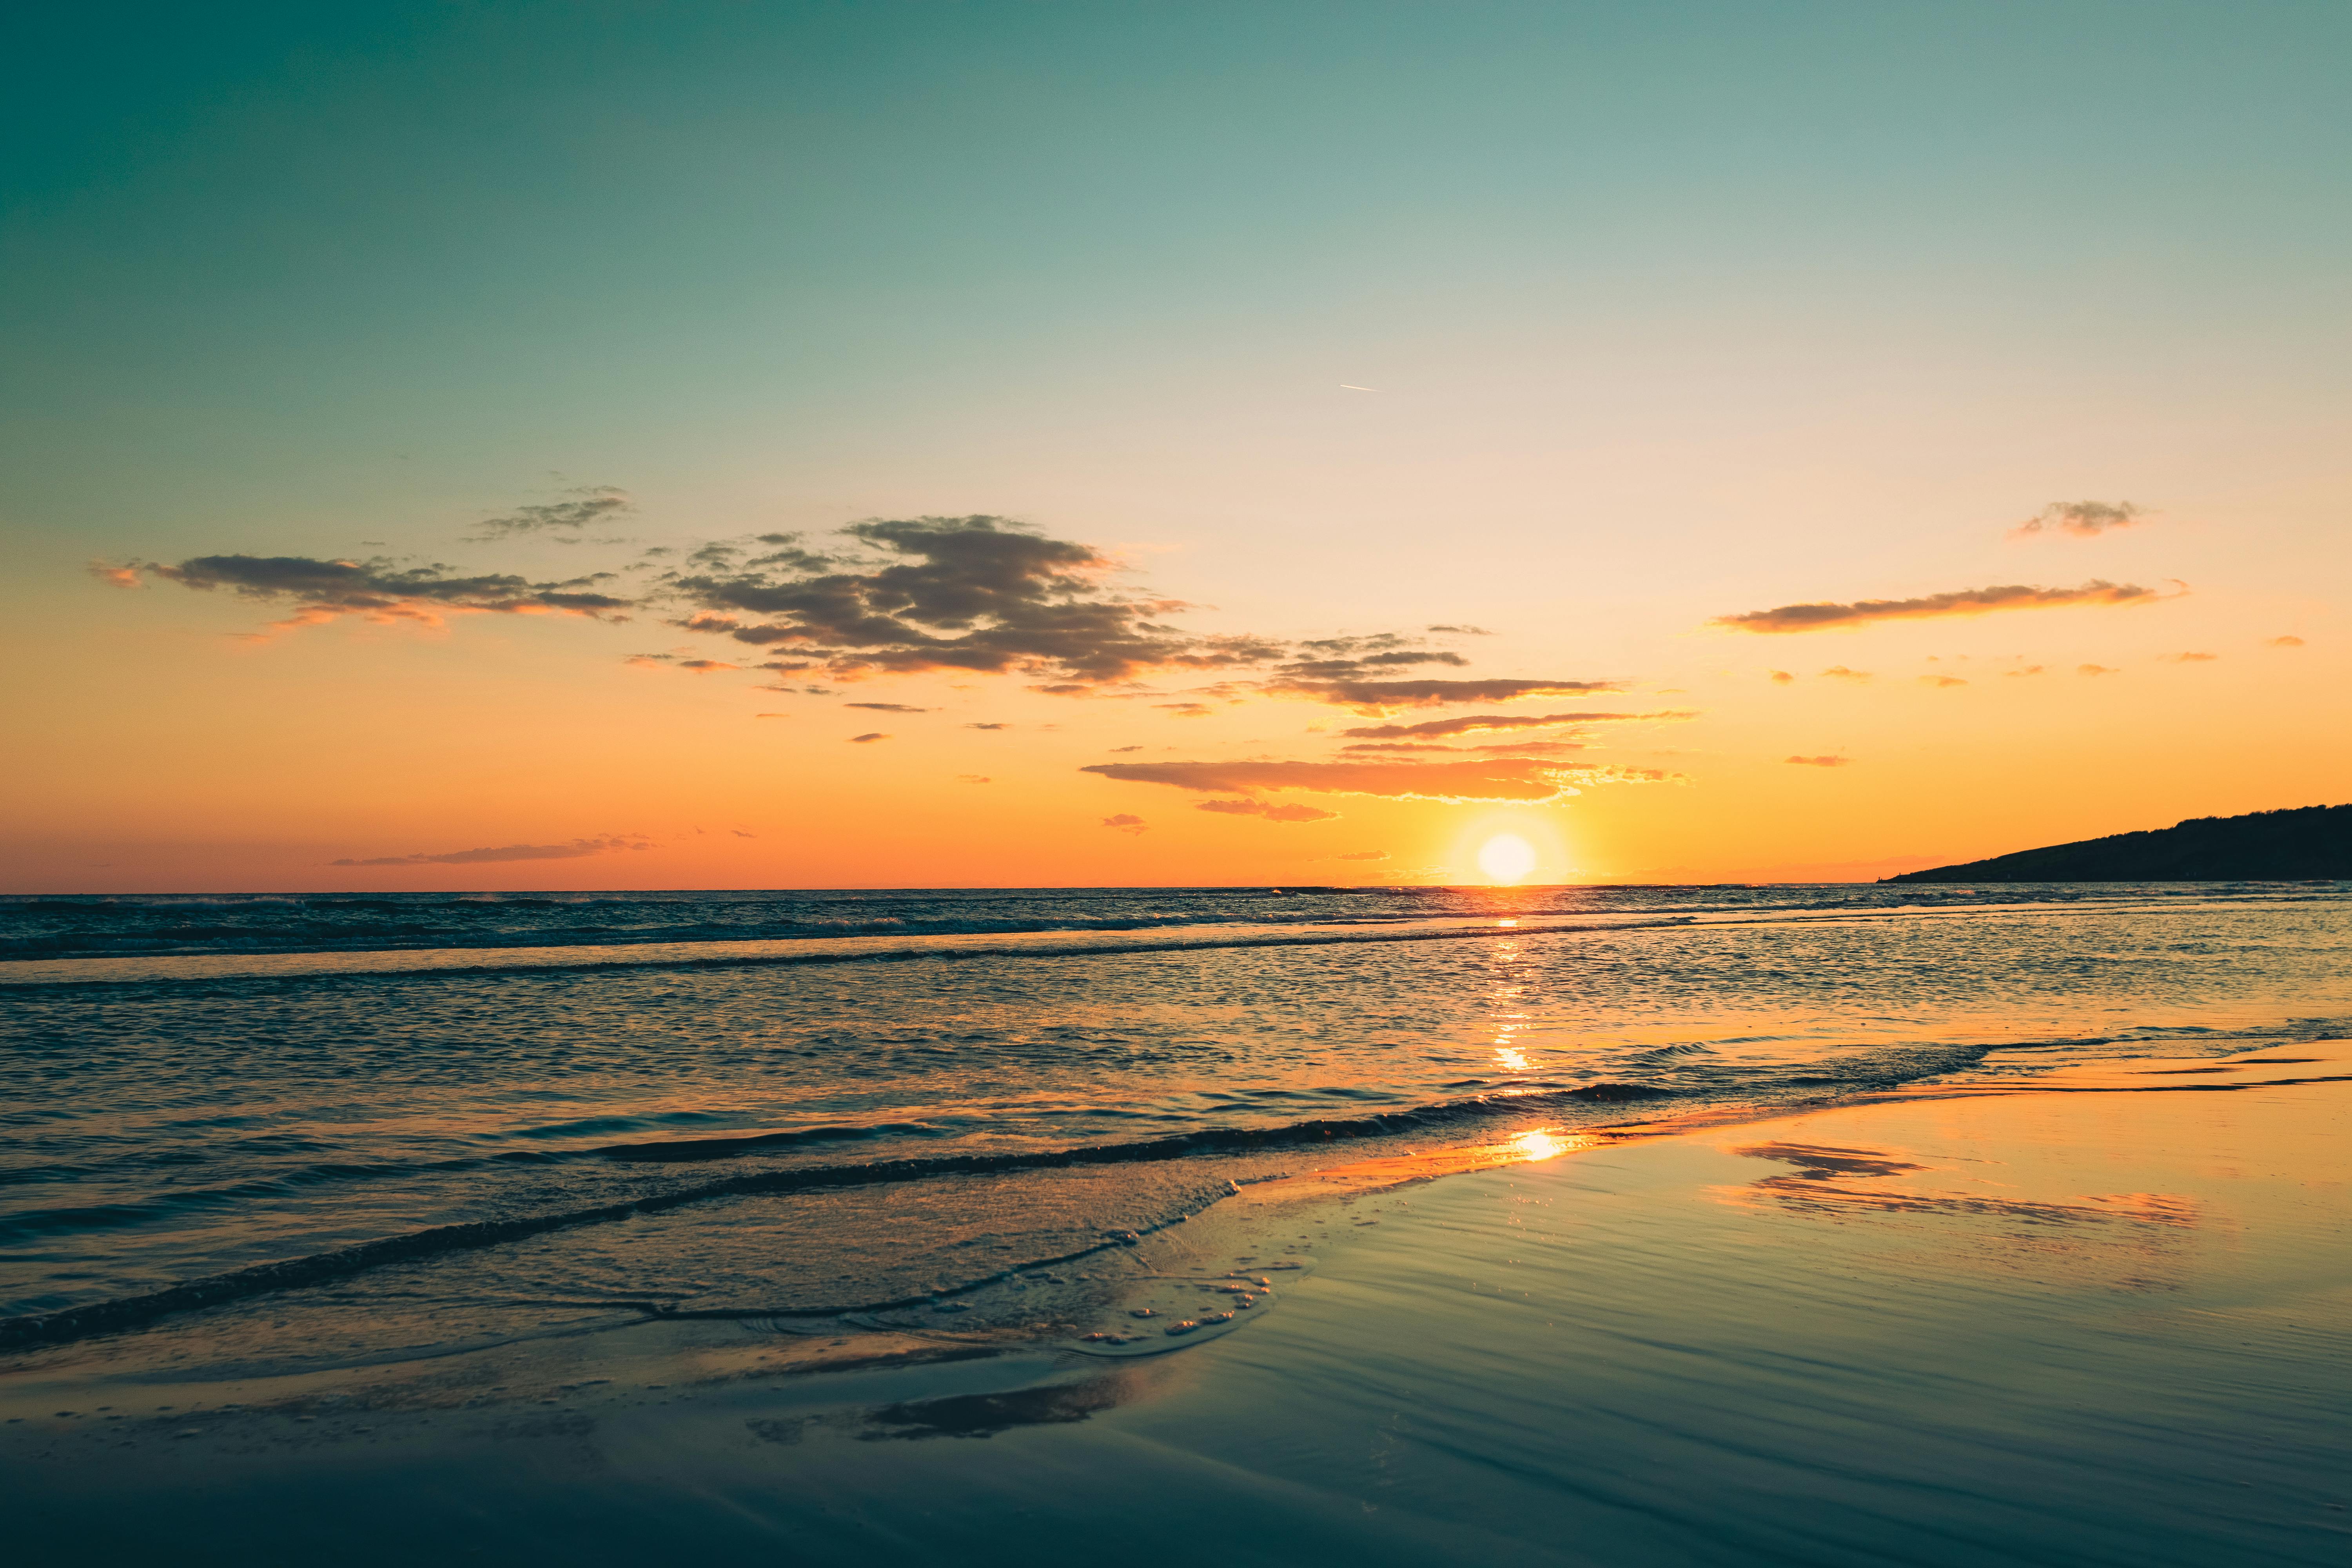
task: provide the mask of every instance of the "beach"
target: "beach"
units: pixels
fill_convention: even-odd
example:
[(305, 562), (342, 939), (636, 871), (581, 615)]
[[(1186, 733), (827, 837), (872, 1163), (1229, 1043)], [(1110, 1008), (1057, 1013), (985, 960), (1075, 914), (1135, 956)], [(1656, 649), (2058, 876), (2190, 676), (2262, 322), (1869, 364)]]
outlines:
[(1260, 1184), (1124, 1248), (1130, 1300), (1206, 1314), (1239, 1282), (1256, 1299), (1204, 1343), (1160, 1332), (1137, 1351), (957, 1325), (808, 1333), (774, 1320), (582, 1323), (473, 1350), (289, 1375), (227, 1375), (174, 1334), (132, 1333), (20, 1356), (0, 1389), (10, 1527), (19, 1561), (382, 1562), (525, 1555), (609, 1563), (740, 1552), (805, 1562), (1309, 1561), (1566, 1563), (2336, 1563), (2352, 1537), (2344, 1408), (2352, 1393), (2352, 1196), (2340, 1151), (2352, 1121), (2352, 1047), (2328, 1039), (2205, 1060), (2137, 1058), (1770, 1115), (1712, 1114), (1423, 1148)]

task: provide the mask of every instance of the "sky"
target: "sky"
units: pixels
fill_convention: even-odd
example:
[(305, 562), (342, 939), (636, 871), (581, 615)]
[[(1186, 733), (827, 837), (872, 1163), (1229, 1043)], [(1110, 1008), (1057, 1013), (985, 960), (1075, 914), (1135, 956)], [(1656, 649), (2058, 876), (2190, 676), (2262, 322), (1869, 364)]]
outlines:
[(26, 6), (0, 30), (0, 616), (15, 763), (0, 784), (0, 890), (40, 892), (1455, 882), (1497, 833), (1534, 847), (1533, 881), (1849, 880), (2201, 816), (2350, 799), (2352, 278), (2352, 12), (2336, 4), (728, 4), (584, 3)]

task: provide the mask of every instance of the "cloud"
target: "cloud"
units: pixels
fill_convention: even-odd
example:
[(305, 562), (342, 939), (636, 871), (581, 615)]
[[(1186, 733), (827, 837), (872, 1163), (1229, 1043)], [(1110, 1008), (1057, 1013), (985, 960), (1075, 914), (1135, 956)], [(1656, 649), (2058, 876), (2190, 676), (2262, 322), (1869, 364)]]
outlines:
[(1171, 711), (1181, 718), (1194, 718), (1211, 716), (1214, 710), (1208, 706), (1196, 701), (1153, 704), (1154, 709)]
[(1217, 814), (1257, 816), (1278, 823), (1302, 823), (1335, 819), (1339, 814), (1301, 805), (1272, 805), (1251, 799), (1238, 800), (1214, 800), (1199, 803), (1195, 809)]
[(561, 859), (589, 857), (619, 850), (645, 850), (655, 846), (635, 836), (607, 836), (601, 837), (582, 838), (560, 845), (513, 845), (441, 853), (415, 853), (407, 855), (361, 858), (339, 858), (329, 863), (340, 867), (460, 865)]
[(1542, 760), (1495, 758), (1443, 762), (1297, 761), (1137, 763), (1091, 765), (1080, 770), (1119, 781), (1160, 784), (1194, 792), (1243, 795), (1286, 790), (1449, 802), (1545, 802), (1578, 793), (1579, 784), (1656, 782), (1666, 776), (1655, 771), (1567, 765)]
[(967, 722), (961, 726), (969, 730), (986, 731), (999, 731), (1006, 730), (1011, 726), (1001, 722)]
[(1830, 768), (1850, 765), (1851, 759), (1843, 756), (1827, 754), (1815, 756), (1791, 755), (1784, 759), (1785, 763), (1814, 767)]
[(115, 565), (100, 561), (93, 561), (85, 568), (89, 574), (113, 587), (130, 589), (141, 586), (140, 569), (137, 564)]
[(2024, 668), (2002, 672), (2006, 677), (2012, 678), (2035, 677), (2044, 672), (2045, 667), (2039, 665), (2032, 665)]
[(635, 510), (628, 493), (614, 487), (587, 487), (566, 492), (574, 499), (518, 508), (509, 514), (485, 520), (474, 540), (489, 541), (521, 534), (549, 532), (577, 532), (593, 524), (608, 521)]
[(1139, 816), (1124, 814), (1102, 817), (1101, 826), (1106, 828), (1134, 834), (1139, 834), (1147, 829), (1148, 824)]
[(2046, 588), (2016, 584), (1953, 591), (1908, 599), (1797, 604), (1717, 618), (1708, 624), (1728, 629), (1762, 633), (1790, 633), (1864, 625), (1874, 621), (1976, 615), (2005, 610), (2147, 603), (2169, 596), (2146, 587), (2095, 579), (2076, 588)]
[(1269, 681), (1264, 689), (1276, 695), (1301, 697), (1352, 709), (1367, 716), (1378, 716), (1389, 710), (1510, 700), (1540, 696), (1579, 696), (1622, 689), (1622, 682), (1545, 679), (1284, 680)]
[(790, 713), (781, 712), (761, 712), (754, 715), (756, 719), (763, 720), (770, 719), (782, 719), (791, 717)]
[(2121, 672), (2118, 668), (2102, 666), (2095, 663), (2085, 663), (2078, 666), (2076, 673), (2081, 676), (2091, 677), (2110, 675)]
[(850, 738), (849, 743), (869, 743), (886, 741), (893, 737), (884, 732), (866, 732)]
[(438, 626), (449, 613), (563, 614), (619, 620), (634, 601), (588, 589), (614, 575), (605, 572), (561, 582), (533, 583), (511, 574), (450, 576), (451, 568), (437, 564), (400, 570), (382, 557), (365, 562), (229, 554), (196, 557), (173, 565), (142, 562), (137, 569), (155, 577), (206, 592), (226, 588), (244, 598), (293, 603), (294, 613), (272, 629), (319, 624), (349, 615), (380, 622), (410, 621)]
[(987, 784), (993, 782), (992, 776), (966, 773), (955, 775), (957, 782), (968, 784)]
[(1873, 678), (1870, 672), (1856, 670), (1842, 665), (1827, 668), (1819, 673), (1824, 677), (1858, 681), (1868, 681)]
[(1496, 635), (1486, 629), (1469, 625), (1430, 625), (1424, 629), (1431, 634), (1452, 634), (1486, 637)]
[(2053, 502), (2011, 531), (2013, 538), (2060, 531), (2078, 537), (2089, 537), (2133, 525), (2146, 517), (2145, 510), (2128, 501), (2112, 503), (2092, 500)]
[(1775, 669), (1769, 672), (1770, 679), (1777, 684), (1785, 684), (1791, 683), (1797, 679), (1792, 673), (1783, 670)]
[(1087, 545), (1054, 539), (1002, 518), (975, 515), (868, 521), (842, 529), (839, 548), (812, 551), (792, 535), (764, 535), (765, 554), (725, 545), (709, 547), (689, 561), (703, 569), (672, 575), (666, 589), (696, 611), (679, 625), (760, 646), (786, 646), (840, 677), (959, 670), (1024, 674), (1086, 688), (1164, 668), (1214, 669), (1267, 664), (1286, 653), (1285, 644), (1248, 636), (1190, 636), (1160, 619), (1190, 607), (1180, 601), (1136, 595), (1109, 584), (1119, 563)]
[(732, 835), (739, 837), (750, 839), (756, 839), (759, 836), (752, 831), (739, 829), (731, 829)]
[(2213, 653), (2189, 651), (2166, 656), (2161, 656), (2162, 661), (2179, 664), (2200, 662), (2210, 662), (2218, 659), (2219, 656)]
[(1370, 741), (1433, 739), (1475, 733), (1559, 727), (1564, 725), (1650, 720), (1685, 719), (1696, 716), (1688, 712), (1633, 713), (1581, 710), (1543, 715), (1512, 716), (1490, 714), (1424, 721), (1412, 724), (1386, 724), (1347, 729), (1341, 733), (1348, 738)]
[(1341, 854), (1329, 858), (1339, 861), (1378, 861), (1389, 858), (1389, 851), (1371, 850)]
[(1939, 688), (1949, 688), (1964, 686), (1969, 683), (1964, 679), (1933, 674), (1917, 677), (1920, 684)]
[(622, 660), (625, 665), (640, 668), (658, 668), (667, 665), (699, 675), (724, 672), (739, 671), (744, 667), (721, 661), (667, 653), (634, 654)]
[(2286, 648), (2301, 647), (2305, 646), (2305, 640), (2298, 636), (2285, 635), (2265, 640), (2264, 647)]
[(910, 706), (903, 704), (884, 702), (851, 702), (844, 704), (845, 708), (889, 712), (916, 714), (930, 711), (928, 708)]

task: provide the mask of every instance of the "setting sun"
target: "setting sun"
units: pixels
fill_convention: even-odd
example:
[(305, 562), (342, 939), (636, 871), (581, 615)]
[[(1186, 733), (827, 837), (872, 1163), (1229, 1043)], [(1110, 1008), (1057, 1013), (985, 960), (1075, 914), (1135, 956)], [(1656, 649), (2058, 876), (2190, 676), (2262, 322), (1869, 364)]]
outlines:
[(1481, 871), (1494, 882), (1511, 883), (1522, 880), (1533, 868), (1537, 860), (1536, 851), (1526, 840), (1515, 835), (1507, 834), (1489, 838), (1479, 850), (1476, 858)]

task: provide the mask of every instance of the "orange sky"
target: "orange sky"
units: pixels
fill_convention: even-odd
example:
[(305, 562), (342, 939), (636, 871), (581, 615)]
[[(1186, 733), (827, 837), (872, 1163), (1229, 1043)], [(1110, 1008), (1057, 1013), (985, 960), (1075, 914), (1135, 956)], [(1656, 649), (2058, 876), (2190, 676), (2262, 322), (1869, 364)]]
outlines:
[[(11, 354), (0, 357), (0, 616), (15, 763), (0, 780), (0, 887), (18, 891), (1373, 882), (1464, 879), (1492, 833), (1528, 837), (1540, 880), (1849, 879), (2206, 816), (2352, 799), (2344, 436), (2351, 404), (2342, 16), (2180, 11), (2129, 37), (2069, 12), (1937, 17), (1695, 4), (1689, 7), (1382, 8), (1341, 47), (1305, 7), (957, 8), (914, 30), (865, 9), (764, 7), (688, 26), (662, 8), (599, 21), (421, 9), (393, 29), (332, 11), (259, 37), (237, 16), (122, 41), (108, 69), (26, 84), (31, 153), (0, 173)], [(1368, 736), (1346, 731), (1579, 713), (1652, 716)], [(919, 520), (981, 518), (1019, 571)], [(1363, 689), (1404, 680), (1537, 682), (1544, 692)]]

